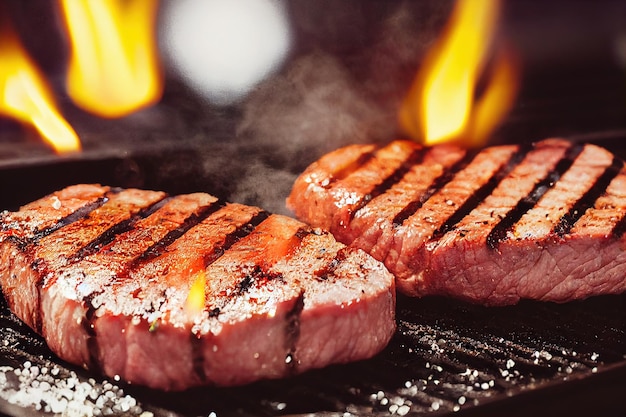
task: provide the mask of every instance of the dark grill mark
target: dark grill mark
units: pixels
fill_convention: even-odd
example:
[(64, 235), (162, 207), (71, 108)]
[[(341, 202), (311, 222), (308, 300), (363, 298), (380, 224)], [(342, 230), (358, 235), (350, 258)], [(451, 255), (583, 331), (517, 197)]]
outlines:
[[(55, 225), (37, 232), (30, 242), (15, 242), (22, 251), (25, 251), (30, 244), (34, 245), (41, 239), (62, 228), (70, 224), (86, 217), (92, 212), (106, 203), (109, 199), (110, 195), (119, 193), (123, 189), (115, 187), (109, 190), (104, 196), (99, 198), (93, 202), (89, 203), (61, 219)], [(41, 292), (45, 281), (48, 277), (48, 264), (41, 259), (36, 259), (31, 263), (31, 268), (38, 272), (35, 284), (37, 289), (37, 303), (39, 311), (39, 316), (35, 324), (36, 329), (40, 335), (42, 331), (42, 326), (41, 317), (43, 317), (41, 302), (42, 298)]]
[(301, 316), (304, 306), (304, 290), (299, 295), (292, 309), (286, 314), (285, 337), (285, 347), (288, 353), (285, 358), (285, 364), (291, 373), (295, 373), (297, 369), (297, 365), (298, 361), (296, 355), (297, 345), (300, 335), (300, 322)]
[(250, 273), (245, 276), (242, 280), (237, 283), (236, 288), (236, 292), (238, 296), (245, 293), (255, 286), (261, 286), (269, 282), (277, 279), (282, 280), (284, 279), (282, 274), (268, 272), (263, 270), (260, 266), (256, 265)]
[(168, 232), (163, 238), (156, 242), (148, 248), (137, 258), (131, 262), (127, 268), (128, 271), (136, 268), (142, 263), (144, 263), (161, 255), (165, 250), (169, 246), (189, 230), (220, 209), (225, 205), (222, 201), (218, 201), (208, 206), (202, 207), (199, 211), (188, 216), (179, 227)]
[(321, 280), (326, 280), (333, 275), (336, 269), (340, 264), (344, 262), (347, 257), (346, 248), (341, 248), (337, 253), (333, 259), (324, 267), (314, 272), (314, 276)]
[(74, 253), (69, 259), (71, 262), (82, 259), (84, 257), (97, 253), (100, 249), (113, 241), (117, 236), (130, 230), (138, 220), (149, 216), (163, 206), (169, 198), (164, 198), (140, 210), (134, 215), (129, 218), (118, 223), (112, 226), (97, 237)]
[(239, 294), (247, 292), (254, 284), (256, 280), (256, 276), (262, 275), (263, 273), (257, 265), (254, 271), (250, 274), (246, 275), (237, 285), (237, 291)]
[(301, 246), (303, 240), (308, 236), (315, 233), (308, 226), (299, 228), (294, 235), (294, 238), (298, 241), (296, 242), (292, 241), (289, 250), (286, 254), (292, 254), (296, 252)]
[(89, 358), (89, 363), (87, 364), (87, 368), (97, 373), (101, 373), (99, 362), (99, 348), (97, 336), (95, 329), (95, 317), (96, 309), (92, 303), (93, 298), (99, 294), (99, 292), (95, 292), (84, 298), (83, 302), (86, 308), (85, 315), (81, 323), (88, 337), (86, 341)]
[(35, 259), (31, 264), (31, 269), (37, 274), (35, 283), (37, 299), (36, 304), (38, 311), (38, 315), (34, 319), (35, 330), (38, 334), (42, 334), (43, 328), (43, 324), (42, 320), (43, 316), (42, 301), (42, 295), (44, 279), (44, 275), (42, 271), (45, 267), (44, 263), (42, 259)]
[(307, 236), (313, 232), (308, 228), (306, 228), (302, 227), (297, 230), (294, 236), (298, 239), (301, 240), (303, 239)]
[(574, 205), (565, 215), (563, 215), (553, 230), (554, 233), (561, 237), (569, 233), (574, 225), (587, 209), (593, 206), (596, 200), (605, 193), (606, 189), (610, 183), (619, 173), (623, 166), (623, 162), (614, 156), (610, 166), (607, 167), (600, 177), (597, 178), (595, 182), (579, 200)]
[[(236, 293), (240, 295), (248, 291), (255, 286), (260, 287), (271, 281), (280, 280), (284, 282), (284, 278), (282, 274), (273, 272), (269, 272), (265, 270), (259, 265), (255, 265), (252, 271), (243, 278), (236, 286)], [(299, 241), (309, 234), (306, 228), (299, 228), (294, 235)], [(224, 249), (221, 253), (223, 253)]]
[(217, 260), (220, 257), (234, 244), (241, 239), (248, 235), (261, 223), (271, 215), (265, 211), (261, 211), (253, 216), (248, 223), (241, 226), (226, 236), (222, 245), (216, 246), (213, 251), (205, 255), (204, 260), (204, 266), (206, 267)]
[(616, 239), (620, 239), (624, 234), (626, 231), (626, 212), (622, 213), (622, 217), (620, 219), (616, 224), (613, 229), (611, 233)]
[(37, 231), (32, 238), (33, 243), (34, 243), (49, 235), (63, 227), (86, 217), (96, 209), (100, 207), (109, 200), (109, 195), (120, 192), (118, 188), (107, 193), (103, 196), (92, 202), (87, 204), (61, 219), (53, 225), (47, 228)]
[(204, 368), (204, 364), (205, 360), (203, 350), (203, 339), (202, 335), (196, 334), (192, 332), (190, 334), (190, 339), (192, 359), (192, 365), (193, 371), (200, 381), (205, 382), (207, 378)]
[[(36, 298), (35, 305), (37, 309), (37, 313), (35, 317), (33, 317), (33, 321), (34, 329), (36, 333), (41, 335), (43, 332), (43, 326), (42, 319), (43, 315), (42, 302), (42, 286), (40, 285), (41, 281), (39, 278), (36, 283)], [(15, 275), (11, 277), (15, 280)], [(1, 290), (0, 293), (1, 296)]]
[(424, 193), (420, 196), (418, 200), (413, 201), (405, 207), (394, 217), (393, 222), (394, 226), (400, 226), (403, 222), (414, 214), (418, 210), (422, 207), (425, 202), (429, 199), (439, 190), (452, 180), (457, 173), (467, 167), (478, 153), (479, 151), (475, 150), (467, 153), (464, 157), (444, 171), (439, 177), (437, 177)]
[(503, 178), (504, 178), (521, 162), (533, 146), (530, 144), (519, 145), (517, 152), (514, 152), (506, 163), (502, 165), (498, 171), (484, 184), (475, 191), (446, 221), (442, 226), (433, 233), (432, 239), (437, 239), (454, 229), (455, 225), (480, 204), (497, 186)]
[(422, 162), (428, 148), (418, 148), (413, 150), (409, 156), (402, 163), (398, 168), (380, 183), (374, 186), (370, 192), (361, 197), (352, 209), (350, 213), (352, 219), (357, 211), (358, 211), (367, 205), (371, 200), (389, 190), (392, 186), (400, 181), (410, 170), (413, 166)]
[(529, 211), (549, 189), (553, 188), (562, 175), (571, 167), (574, 161), (582, 151), (584, 147), (581, 143), (576, 145), (571, 146), (563, 157), (549, 173), (543, 179), (536, 183), (528, 195), (519, 200), (516, 206), (509, 211), (491, 231), (486, 238), (486, 244), (491, 249), (496, 249), (501, 242), (506, 239), (508, 233), (527, 211)]
[(107, 202), (111, 193), (120, 192), (116, 189), (110, 191), (105, 195), (90, 203), (89, 203), (70, 214), (62, 218), (53, 225), (47, 228), (36, 231), (30, 239), (23, 239), (13, 236), (9, 236), (8, 239), (12, 242), (22, 251), (24, 251), (31, 245), (37, 244), (38, 241), (58, 230), (74, 222), (82, 219), (88, 216), (91, 212), (100, 207)]
[(362, 154), (352, 163), (345, 167), (341, 170), (334, 173), (327, 183), (322, 184), (322, 187), (326, 189), (330, 188), (333, 184), (345, 178), (356, 170), (360, 167), (364, 165), (374, 157), (376, 150), (375, 148), (373, 151), (367, 152)]

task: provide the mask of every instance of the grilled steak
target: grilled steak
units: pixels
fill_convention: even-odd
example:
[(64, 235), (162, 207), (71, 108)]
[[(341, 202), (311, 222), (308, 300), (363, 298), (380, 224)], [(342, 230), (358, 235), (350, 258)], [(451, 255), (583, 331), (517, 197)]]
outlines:
[[(6, 299), (13, 312), (44, 337), (52, 350), (62, 359), (134, 383), (165, 390), (181, 390), (206, 383), (223, 386), (247, 383), (259, 379), (282, 377), (334, 363), (341, 363), (368, 358), (384, 348), (394, 331), (394, 279), (384, 266), (363, 251), (340, 244), (332, 236), (285, 216), (268, 214), (259, 208), (222, 202), (208, 194), (200, 193), (170, 197), (166, 193), (133, 189), (117, 189), (96, 185), (74, 185), (25, 206), (18, 212), (4, 212), (0, 220), (0, 283)], [(197, 293), (191, 288), (205, 289)]]
[(623, 162), (603, 148), (588, 144), (575, 144), (559, 139), (549, 139), (530, 145), (502, 145), (471, 152), (449, 145), (426, 147), (407, 141), (395, 141), (381, 148), (370, 145), (353, 145), (332, 152), (311, 165), (296, 181), (287, 203), (299, 219), (332, 232), (338, 240), (364, 250), (383, 262), (396, 277), (396, 285), (400, 291), (415, 296), (434, 294), (450, 296), (488, 305), (514, 304), (522, 298), (561, 302), (597, 295), (626, 291), (626, 236), (626, 173)]

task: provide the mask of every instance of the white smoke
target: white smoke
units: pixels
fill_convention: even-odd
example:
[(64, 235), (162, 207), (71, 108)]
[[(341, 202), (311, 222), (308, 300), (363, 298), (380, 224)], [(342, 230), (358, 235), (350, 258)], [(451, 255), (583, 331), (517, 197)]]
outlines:
[[(259, 206), (274, 213), (289, 214), (284, 203), (296, 177), (309, 164), (324, 154), (347, 144), (358, 143), (384, 142), (394, 139), (397, 132), (397, 106), (411, 81), (423, 52), (434, 37), (434, 28), (440, 25), (443, 6), (429, 3), (418, 7), (409, 2), (400, 2), (395, 6), (389, 6), (386, 17), (375, 16), (375, 26), (361, 25), (373, 31), (364, 35), (348, 30), (345, 36), (355, 36), (372, 44), (345, 54), (333, 43), (333, 36), (324, 37), (319, 45), (313, 46), (317, 38), (305, 49), (293, 50), (289, 59), (280, 69), (238, 93), (236, 106), (227, 108), (237, 113), (237, 126), (233, 137), (215, 144), (207, 139), (207, 150), (201, 154), (204, 172), (222, 186), (230, 201)], [(326, 17), (322, 14), (314, 16), (304, 24), (311, 28)], [(218, 89), (211, 92), (195, 91), (215, 101)], [(370, 21), (368, 17), (349, 15), (348, 21)], [(354, 2), (349, 11), (359, 11), (359, 5)], [(345, 16), (339, 13), (330, 16)], [(192, 3), (197, 0), (183, 0)], [(300, 15), (300, 19), (310, 18)], [(208, 72), (208, 64), (203, 64)]]

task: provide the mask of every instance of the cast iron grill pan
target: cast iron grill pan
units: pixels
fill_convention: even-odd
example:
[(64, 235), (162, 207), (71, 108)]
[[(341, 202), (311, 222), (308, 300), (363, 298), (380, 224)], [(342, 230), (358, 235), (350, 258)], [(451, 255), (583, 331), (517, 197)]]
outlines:
[[(106, 414), (97, 404), (97, 395), (109, 396), (108, 406), (114, 415), (139, 415), (147, 410), (157, 416), (192, 416), (201, 415), (234, 416), (329, 415), (423, 415), (427, 414), (484, 415), (503, 412), (517, 416), (530, 412), (547, 415), (555, 411), (586, 411), (598, 415), (622, 415), (625, 410), (623, 399), (626, 373), (625, 300), (624, 295), (596, 297), (563, 305), (526, 301), (511, 307), (488, 308), (436, 297), (413, 299), (400, 296), (398, 300), (398, 331), (386, 349), (370, 360), (318, 370), (285, 380), (265, 381), (242, 387), (230, 388), (199, 388), (180, 393), (162, 393), (94, 375), (60, 361), (46, 347), (45, 342), (10, 313), (3, 299), (0, 305), (0, 368), (8, 382), (1, 389), (0, 411), (15, 416), (45, 414), (46, 402), (29, 401), (25, 393), (34, 399), (51, 395), (77, 402), (82, 388), (67, 392), (67, 379), (79, 382), (98, 393), (80, 404)], [(39, 378), (24, 377), (24, 371), (38, 367)], [(45, 396), (41, 394), (43, 380), (51, 386)], [(48, 375), (42, 379), (41, 371), (48, 368)], [(9, 395), (16, 388), (20, 393)]]
[[(438, 297), (412, 299), (399, 295), (397, 312), (398, 330), (386, 349), (372, 359), (351, 364), (333, 366), (284, 380), (264, 381), (237, 388), (199, 388), (180, 393), (162, 393), (95, 375), (59, 360), (47, 348), (44, 342), (9, 311), (4, 300), (0, 298), (0, 413), (13, 416), (47, 415), (69, 407), (78, 414), (166, 416), (248, 416), (448, 415), (549, 415), (572, 412), (621, 417), (626, 411), (623, 393), (626, 389), (626, 295), (604, 296), (563, 304), (523, 301), (516, 306), (489, 308)], [(180, 148), (177, 152), (146, 154), (132, 157), (113, 157), (92, 161), (70, 159), (32, 166), (7, 167), (0, 169), (0, 179), (5, 189), (0, 198), (3, 208), (13, 209), (46, 193), (78, 181), (161, 189), (172, 193), (216, 189), (219, 197), (228, 199), (229, 183), (217, 186), (191, 169), (172, 178), (168, 165), (187, 162), (186, 166), (193, 166), (198, 155)], [(19, 184), (38, 184), (34, 189)]]

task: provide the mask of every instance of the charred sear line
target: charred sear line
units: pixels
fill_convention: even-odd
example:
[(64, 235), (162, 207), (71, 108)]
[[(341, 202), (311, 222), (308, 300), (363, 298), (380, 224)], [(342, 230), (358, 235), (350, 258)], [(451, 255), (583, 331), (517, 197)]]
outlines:
[(619, 173), (623, 166), (623, 162), (614, 156), (611, 165), (606, 168), (602, 175), (597, 178), (595, 182), (579, 200), (570, 209), (567, 213), (560, 218), (558, 223), (554, 227), (553, 232), (561, 237), (569, 233), (574, 225), (587, 210), (594, 205), (597, 199), (605, 193), (607, 188), (610, 183)]
[(36, 297), (37, 295), (36, 305), (38, 310), (38, 314), (34, 319), (34, 324), (35, 330), (37, 334), (43, 334), (43, 321), (42, 316), (43, 318), (42, 295), (42, 287), (39, 279), (36, 286)]
[(256, 280), (254, 276), (254, 275), (262, 273), (259, 271), (254, 271), (253, 273), (245, 276), (237, 285), (237, 293), (241, 294), (246, 292), (252, 287)]
[(327, 183), (322, 184), (323, 187), (327, 189), (331, 187), (335, 183), (345, 178), (362, 166), (368, 162), (375, 156), (376, 150), (375, 150), (361, 154), (354, 162), (353, 162), (342, 169), (334, 173)]
[(35, 243), (37, 243), (32, 241), (34, 240), (28, 239), (24, 239), (14, 236), (8, 236), (5, 240), (16, 246), (19, 250), (23, 252), (27, 251), (30, 245)]
[(347, 259), (346, 248), (345, 248), (339, 250), (333, 259), (326, 265), (322, 268), (318, 270), (314, 271), (314, 276), (318, 279), (324, 281), (328, 280), (334, 274), (336, 269)]
[(166, 248), (187, 232), (189, 230), (220, 209), (226, 204), (221, 201), (218, 201), (210, 205), (203, 207), (197, 212), (195, 212), (188, 216), (179, 227), (168, 232), (163, 238), (156, 242), (148, 248), (136, 259), (129, 265), (128, 270), (131, 270), (146, 262), (159, 256), (164, 252)]
[(529, 144), (519, 145), (517, 152), (513, 153), (507, 162), (484, 184), (475, 191), (446, 221), (440, 228), (433, 233), (432, 239), (438, 239), (448, 232), (454, 229), (456, 225), (460, 221), (483, 201), (486, 197), (490, 195), (500, 182), (504, 178), (523, 160), (527, 153), (531, 150), (533, 145)]
[(389, 190), (392, 186), (400, 181), (410, 170), (413, 166), (422, 162), (428, 148), (419, 148), (412, 151), (410, 155), (407, 158), (399, 167), (380, 183), (374, 186), (369, 193), (365, 194), (356, 204), (351, 211), (351, 217), (354, 217), (357, 211), (364, 207), (373, 199)]
[(112, 242), (117, 236), (130, 230), (137, 221), (150, 215), (164, 205), (167, 199), (167, 198), (160, 200), (141, 210), (131, 217), (112, 226), (76, 252), (70, 257), (70, 262), (78, 260), (98, 252), (103, 247)]
[(465, 168), (474, 158), (479, 152), (476, 150), (467, 153), (464, 157), (448, 168), (438, 177), (434, 181), (418, 199), (413, 201), (403, 208), (393, 219), (393, 225), (397, 227), (401, 225), (405, 220), (411, 216), (422, 207), (425, 202), (429, 199), (439, 190), (452, 180), (456, 174), (458, 172)]
[(566, 171), (570, 169), (574, 161), (582, 151), (585, 146), (578, 144), (569, 148), (565, 155), (547, 175), (541, 181), (537, 182), (529, 194), (521, 199), (514, 208), (509, 211), (491, 231), (486, 239), (487, 246), (491, 249), (496, 249), (500, 243), (507, 238), (508, 233), (524, 214), (535, 206), (535, 205), (548, 190), (552, 188)]
[[(31, 243), (35, 243), (56, 231), (74, 222), (82, 219), (88, 216), (92, 212), (106, 203), (109, 199), (109, 194), (114, 193), (113, 189), (112, 191), (92, 202), (87, 204), (68, 215), (62, 218), (53, 225), (47, 228), (37, 231), (34, 235)], [(117, 189), (115, 192), (119, 192)]]
[(304, 291), (302, 291), (297, 298), (293, 307), (287, 314), (285, 320), (285, 348), (288, 352), (285, 358), (285, 363), (288, 369), (292, 372), (296, 372), (298, 361), (296, 355), (297, 346), (300, 336), (300, 330), (301, 314), (304, 308)]
[(622, 216), (619, 220), (615, 225), (612, 231), (612, 235), (617, 239), (619, 239), (623, 236), (626, 231), (626, 212), (625, 212), (620, 216)]
[(247, 292), (254, 287), (259, 287), (264, 285), (271, 281), (277, 280), (284, 280), (283, 274), (267, 272), (263, 270), (260, 266), (256, 265), (251, 272), (246, 275), (242, 280), (237, 283), (236, 287), (236, 291), (237, 295), (241, 295)]
[(221, 245), (215, 247), (212, 252), (205, 255), (204, 260), (204, 266), (207, 267), (219, 258), (234, 244), (254, 231), (257, 226), (269, 217), (270, 213), (264, 211), (260, 211), (246, 223), (227, 235)]
[(89, 355), (89, 362), (87, 365), (89, 369), (100, 374), (101, 370), (99, 364), (99, 347), (97, 333), (95, 329), (96, 309), (93, 305), (93, 298), (102, 293), (101, 291), (99, 292), (94, 292), (83, 299), (84, 306), (86, 307), (85, 316), (81, 323), (84, 330), (88, 337), (86, 341)]
[(192, 332), (190, 334), (190, 340), (192, 359), (192, 365), (193, 371), (198, 378), (201, 382), (205, 382), (207, 378), (204, 367), (205, 360), (203, 346), (203, 337)]
[(294, 235), (297, 239), (301, 241), (302, 240), (307, 236), (313, 233), (311, 229), (309, 228), (302, 227), (298, 229)]

